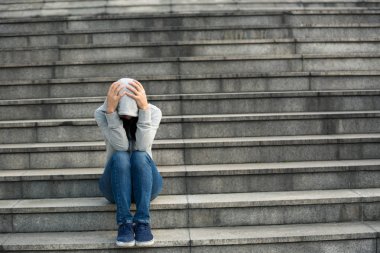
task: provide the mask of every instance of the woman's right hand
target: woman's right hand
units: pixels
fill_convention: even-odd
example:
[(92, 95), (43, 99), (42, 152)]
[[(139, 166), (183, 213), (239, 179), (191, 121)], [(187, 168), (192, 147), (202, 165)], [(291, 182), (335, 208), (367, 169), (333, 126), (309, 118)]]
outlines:
[(122, 92), (120, 92), (124, 87), (125, 89), (125, 85), (119, 82), (115, 82), (113, 83), (112, 83), (108, 91), (107, 98), (107, 113), (113, 113), (116, 109), (120, 99), (123, 96), (127, 93), (126, 91)]

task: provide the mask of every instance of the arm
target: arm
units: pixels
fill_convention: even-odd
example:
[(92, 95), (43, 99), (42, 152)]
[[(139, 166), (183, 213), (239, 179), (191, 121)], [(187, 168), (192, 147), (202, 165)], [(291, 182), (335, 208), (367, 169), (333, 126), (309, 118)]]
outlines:
[(148, 109), (144, 110), (140, 109), (139, 112), (139, 116), (137, 124), (136, 137), (136, 149), (142, 151), (146, 151), (151, 148), (154, 139), (162, 117), (162, 113), (160, 109), (152, 105), (149, 105)]
[(101, 129), (103, 135), (107, 144), (109, 144), (116, 150), (126, 151), (129, 147), (129, 143), (124, 130), (123, 126), (122, 121), (115, 110), (121, 97), (125, 95), (126, 92), (120, 92), (123, 88), (122, 84), (118, 82), (113, 82), (108, 90), (108, 91), (106, 100), (103, 105), (96, 110), (94, 114), (95, 119), (98, 125)]
[(133, 98), (136, 102), (139, 108), (139, 112), (136, 133), (136, 141), (135, 146), (136, 150), (145, 151), (151, 149), (155, 135), (159, 126), (162, 116), (161, 110), (155, 106), (148, 103), (144, 88), (138, 81), (134, 80), (135, 81), (128, 83), (132, 85), (130, 86), (126, 87), (134, 93), (127, 93), (126, 95)]
[(128, 150), (129, 144), (128, 139), (124, 130), (122, 121), (118, 116), (117, 112), (107, 113), (98, 108), (94, 114), (97, 124), (101, 130), (104, 137), (115, 150), (126, 151)]

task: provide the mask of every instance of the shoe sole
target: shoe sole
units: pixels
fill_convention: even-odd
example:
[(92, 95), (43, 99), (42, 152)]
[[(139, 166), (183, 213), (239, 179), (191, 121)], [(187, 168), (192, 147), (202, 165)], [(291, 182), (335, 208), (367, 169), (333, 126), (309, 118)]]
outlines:
[(128, 242), (126, 242), (116, 241), (116, 245), (120, 247), (131, 247), (135, 246), (135, 239), (134, 241)]
[(154, 239), (150, 240), (152, 241), (148, 241), (142, 242), (136, 241), (136, 244), (135, 245), (139, 247), (143, 247), (150, 246), (154, 244)]

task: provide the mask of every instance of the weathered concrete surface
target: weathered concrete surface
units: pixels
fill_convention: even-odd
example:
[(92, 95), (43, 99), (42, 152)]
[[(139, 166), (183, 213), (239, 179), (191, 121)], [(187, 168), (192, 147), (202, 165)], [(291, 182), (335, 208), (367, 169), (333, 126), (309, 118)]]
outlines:
[[(104, 144), (93, 118), (93, 110), (102, 103), (109, 84), (126, 73), (143, 82), (150, 100), (163, 110), (164, 116), (154, 147), (154, 157), (164, 178), (163, 194), (152, 203), (152, 224), (156, 237), (155, 248), (131, 250), (135, 252), (210, 252), (379, 253), (379, 235), (380, 191), (378, 118), (379, 60), (379, 11), (373, 8), (379, 5), (379, 1), (237, 1), (217, 0), (221, 3), (179, 0), (175, 2), (147, 0), (138, 3), (127, 0), (110, 1), (6, 0), (0, 4), (0, 16), (17, 15), (16, 19), (0, 20), (0, 122), (0, 232), (0, 250), (19, 252), (41, 251), (48, 252), (123, 252), (115, 246), (115, 206), (101, 197), (97, 184), (104, 162)], [(100, 12), (113, 14), (93, 16)], [(30, 15), (42, 15), (34, 20)]]

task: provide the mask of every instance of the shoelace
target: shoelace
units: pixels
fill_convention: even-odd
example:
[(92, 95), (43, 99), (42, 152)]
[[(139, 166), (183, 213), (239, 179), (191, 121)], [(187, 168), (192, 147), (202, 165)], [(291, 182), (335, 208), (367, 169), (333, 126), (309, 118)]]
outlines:
[(145, 223), (138, 223), (136, 229), (136, 233), (137, 233), (148, 230), (149, 226), (149, 224)]

